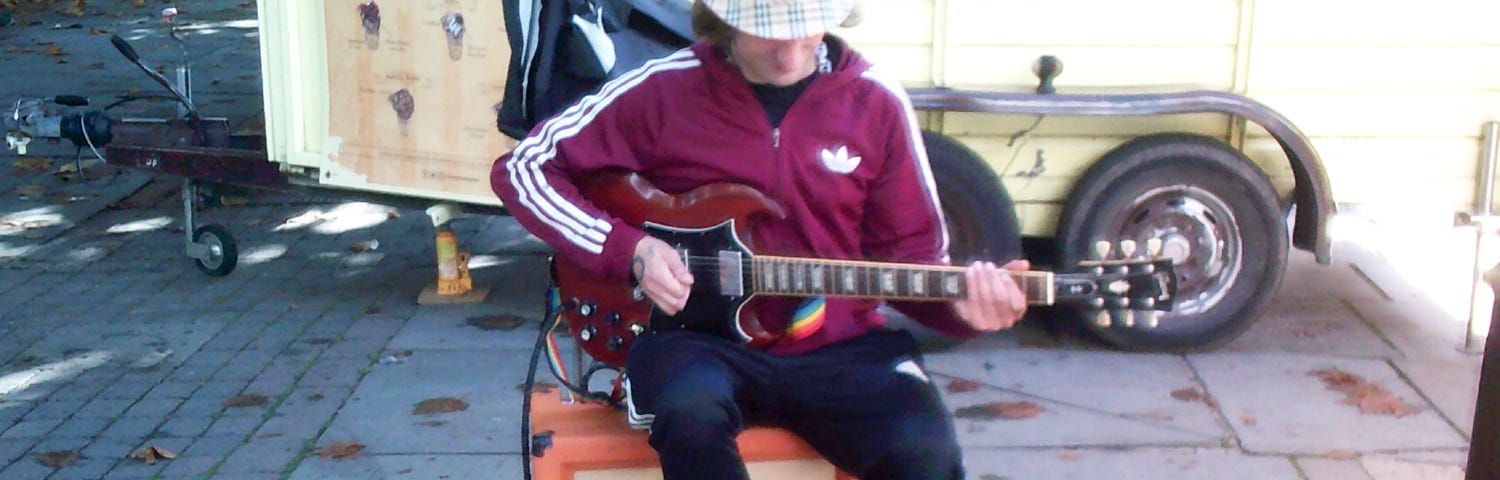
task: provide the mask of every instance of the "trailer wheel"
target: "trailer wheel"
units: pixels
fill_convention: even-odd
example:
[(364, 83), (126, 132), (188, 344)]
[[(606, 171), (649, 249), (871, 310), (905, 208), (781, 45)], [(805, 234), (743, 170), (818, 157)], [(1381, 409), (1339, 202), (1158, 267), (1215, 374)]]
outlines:
[(209, 224), (195, 229), (193, 238), (195, 243), (208, 247), (208, 258), (194, 258), (194, 263), (199, 270), (211, 276), (218, 277), (226, 276), (234, 270), (237, 265), (237, 246), (233, 238), (225, 227), (215, 224)]
[(1104, 326), (1094, 322), (1092, 313), (1070, 308), (1077, 320), (1104, 341), (1118, 348), (1143, 351), (1181, 351), (1212, 348), (1228, 342), (1248, 328), (1272, 298), (1284, 272), (1288, 249), (1287, 231), (1274, 190), (1265, 174), (1244, 155), (1215, 139), (1189, 134), (1158, 134), (1135, 139), (1106, 154), (1079, 179), (1061, 215), (1058, 229), (1061, 265), (1073, 266), (1092, 257), (1095, 243), (1102, 240), (1115, 244), (1127, 238), (1142, 246), (1151, 237), (1163, 241), (1163, 255), (1173, 258), (1178, 290), (1173, 310), (1162, 315), (1154, 329), (1145, 322)]
[(1017, 258), (1021, 253), (1018, 221), (1013, 202), (993, 170), (981, 157), (954, 139), (934, 132), (923, 132), (923, 139), (933, 174), (949, 236), (949, 250), (953, 265), (965, 265), (974, 260), (1002, 261)]

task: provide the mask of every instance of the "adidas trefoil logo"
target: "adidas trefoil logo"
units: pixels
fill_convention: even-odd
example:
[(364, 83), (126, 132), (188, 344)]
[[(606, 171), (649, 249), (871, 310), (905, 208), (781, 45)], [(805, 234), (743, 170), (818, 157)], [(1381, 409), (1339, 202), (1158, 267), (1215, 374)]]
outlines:
[(859, 165), (862, 160), (860, 156), (850, 156), (847, 146), (841, 146), (836, 150), (825, 149), (821, 151), (821, 159), (824, 165), (830, 170), (836, 173), (843, 174), (847, 174), (853, 171)]

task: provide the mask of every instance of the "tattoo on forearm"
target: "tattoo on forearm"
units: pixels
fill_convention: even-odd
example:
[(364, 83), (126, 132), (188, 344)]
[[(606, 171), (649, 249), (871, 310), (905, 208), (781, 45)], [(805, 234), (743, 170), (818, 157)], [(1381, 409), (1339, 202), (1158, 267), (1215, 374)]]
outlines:
[(645, 261), (643, 257), (639, 255), (632, 257), (631, 270), (638, 281), (643, 280), (645, 271)]

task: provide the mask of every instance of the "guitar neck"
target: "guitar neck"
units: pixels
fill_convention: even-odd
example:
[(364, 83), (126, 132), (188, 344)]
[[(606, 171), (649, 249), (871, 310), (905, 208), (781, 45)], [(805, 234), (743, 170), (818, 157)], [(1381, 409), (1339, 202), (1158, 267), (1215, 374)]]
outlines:
[[(960, 300), (966, 297), (965, 267), (764, 256), (753, 257), (750, 278), (755, 292), (768, 295), (787, 296), (823, 296), (918, 301)], [(1049, 305), (1055, 303), (1054, 273), (1042, 271), (1007, 271), (1033, 305)]]

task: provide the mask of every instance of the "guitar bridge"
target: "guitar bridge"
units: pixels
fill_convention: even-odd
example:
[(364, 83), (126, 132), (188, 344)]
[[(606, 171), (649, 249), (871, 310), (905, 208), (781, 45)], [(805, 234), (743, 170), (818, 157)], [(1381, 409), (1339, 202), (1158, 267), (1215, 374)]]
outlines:
[(739, 251), (726, 250), (718, 252), (718, 277), (721, 294), (732, 297), (744, 296), (743, 257)]

